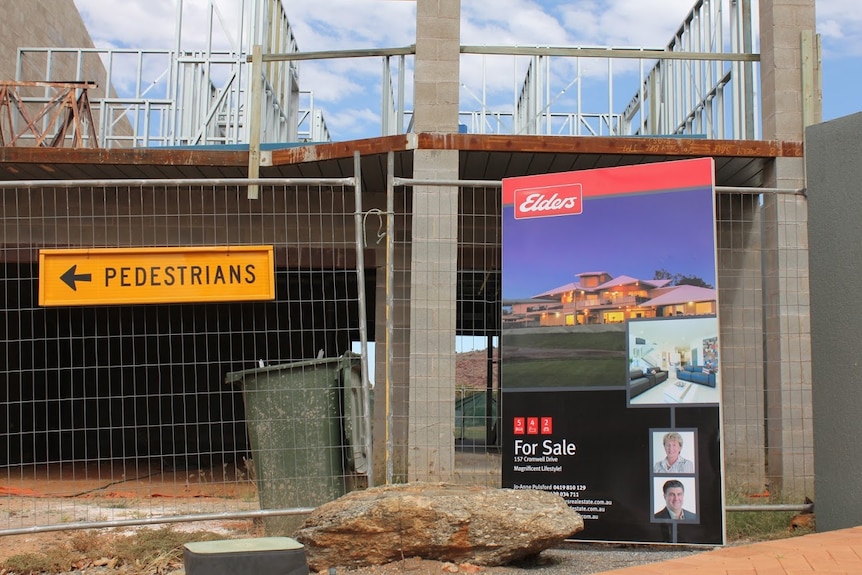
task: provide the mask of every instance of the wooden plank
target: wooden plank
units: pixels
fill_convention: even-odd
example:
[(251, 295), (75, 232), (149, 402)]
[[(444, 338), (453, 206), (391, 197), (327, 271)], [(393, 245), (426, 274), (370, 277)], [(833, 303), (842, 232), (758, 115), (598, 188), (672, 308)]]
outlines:
[(496, 151), (550, 153), (642, 155), (703, 157), (710, 156), (803, 157), (803, 148), (801, 142), (752, 141), (728, 140), (711, 140), (695, 138), (647, 138), (580, 136), (523, 136), (421, 133), (417, 135), (419, 149), (455, 149), (469, 151)]
[(411, 145), (412, 135), (396, 135), (383, 137), (355, 140), (344, 142), (337, 142), (293, 147), (272, 151), (272, 165), (312, 162), (336, 158), (352, 158), (355, 150), (362, 156), (377, 154), (384, 154), (390, 151), (400, 151), (414, 149)]
[(194, 165), (227, 166), (247, 166), (248, 151), (230, 150), (179, 149), (159, 148), (117, 149), (76, 149), (25, 147), (0, 147), (0, 165), (7, 163), (70, 164), (157, 165), (181, 166)]
[[(353, 172), (349, 169), (355, 149), (360, 152), (367, 182), (385, 187), (385, 155), (392, 150), (396, 155), (397, 175), (410, 178), (413, 166), (412, 149), (460, 150), (462, 177), (469, 179), (497, 179), (516, 175), (535, 174), (545, 170), (561, 171), (638, 163), (649, 157), (654, 161), (696, 157), (726, 158), (730, 160), (749, 158), (766, 161), (779, 157), (803, 158), (803, 145), (798, 142), (708, 140), (687, 138), (627, 138), (580, 136), (523, 136), (423, 133), (288, 148), (272, 151), (272, 166), (262, 167), (261, 174), (268, 177), (335, 177)], [(157, 178), (246, 177), (248, 165), (248, 151), (199, 149), (80, 149), (18, 148), (0, 148), (0, 179), (11, 180), (66, 179)], [(746, 181), (756, 178), (763, 164), (740, 161), (739, 165), (747, 168)], [(730, 161), (728, 171), (738, 162)]]

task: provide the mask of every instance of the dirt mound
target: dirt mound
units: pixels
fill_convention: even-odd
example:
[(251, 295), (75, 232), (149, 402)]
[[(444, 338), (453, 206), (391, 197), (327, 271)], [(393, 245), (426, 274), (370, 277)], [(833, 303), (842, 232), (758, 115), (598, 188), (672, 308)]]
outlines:
[[(478, 389), (483, 390), (487, 388), (488, 382), (488, 363), (487, 350), (478, 350), (476, 351), (464, 352), (456, 354), (456, 384), (458, 388)], [(495, 348), (492, 363), (492, 380), (495, 389), (497, 387), (498, 375), (498, 350)]]

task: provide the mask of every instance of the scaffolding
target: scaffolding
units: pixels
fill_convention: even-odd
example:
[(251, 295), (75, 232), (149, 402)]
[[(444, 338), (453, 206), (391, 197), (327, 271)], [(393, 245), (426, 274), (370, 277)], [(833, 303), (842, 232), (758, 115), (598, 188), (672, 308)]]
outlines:
[[(565, 46), (461, 46), (461, 131), (482, 134), (608, 136), (646, 136), (671, 135), (717, 139), (758, 139), (760, 130), (755, 94), (760, 69), (752, 23), (752, 4), (746, 0), (699, 0), (686, 16), (675, 35), (663, 49)], [(17, 80), (33, 80), (23, 74), (41, 74), (40, 81), (57, 81), (57, 67), (64, 62), (78, 73), (75, 81), (88, 81), (83, 72), (95, 62), (104, 67), (106, 77), (102, 91), (90, 93), (101, 147), (240, 145), (249, 144), (253, 93), (251, 86), (253, 46), (261, 46), (260, 96), (260, 143), (327, 142), (332, 138), (321, 108), (315, 106), (313, 91), (300, 88), (299, 62), (371, 58), (380, 58), (380, 132), (368, 136), (401, 134), (412, 130), (412, 112), (405, 85), (412, 75), (415, 46), (301, 53), (282, 0), (241, 0), (236, 18), (225, 19), (214, 0), (208, 3), (207, 35), (203, 46), (188, 47), (183, 35), (183, 0), (178, 1), (175, 48), (168, 50), (56, 48), (19, 48)], [(489, 89), (484, 70), (493, 64), (494, 70), (511, 66), (513, 87), (511, 100)]]
[[(17, 146), (26, 141), (32, 141), (36, 147), (63, 147), (67, 145), (73, 148), (98, 147), (93, 118), (87, 91), (97, 86), (93, 83), (83, 82), (18, 82), (0, 81), (0, 146)], [(30, 106), (22, 91), (30, 88), (43, 88), (49, 98), (40, 107)]]
[[(95, 70), (102, 70), (101, 90), (91, 90), (90, 94), (100, 147), (202, 146), (242, 144), (248, 142), (248, 111), (251, 107), (247, 59), (251, 45), (260, 44), (266, 51), (293, 53), (299, 51), (282, 0), (241, 0), (235, 18), (225, 19), (214, 0), (208, 2), (207, 35), (202, 46), (188, 47), (183, 35), (183, 1), (179, 0), (177, 6), (175, 48), (167, 49), (18, 48), (16, 74), (17, 82), (36, 80), (51, 83), (73, 74), (76, 82), (91, 82)], [(310, 101), (310, 95), (300, 93), (298, 65), (294, 62), (268, 63), (262, 74), (262, 137), (265, 142), (308, 141), (327, 133), (321, 111), (303, 109), (303, 104)], [(30, 99), (34, 106), (47, 103), (49, 95), (34, 95)], [(317, 123), (304, 119), (307, 115)]]

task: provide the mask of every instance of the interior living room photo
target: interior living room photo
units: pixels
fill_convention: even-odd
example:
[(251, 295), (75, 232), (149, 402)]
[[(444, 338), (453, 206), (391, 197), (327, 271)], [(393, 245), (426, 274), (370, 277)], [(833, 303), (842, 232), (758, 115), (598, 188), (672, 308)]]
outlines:
[(720, 379), (718, 335), (718, 322), (715, 316), (706, 317), (658, 318), (627, 321), (627, 342), (628, 370), (627, 393), (630, 405), (706, 404), (717, 404), (720, 396)]

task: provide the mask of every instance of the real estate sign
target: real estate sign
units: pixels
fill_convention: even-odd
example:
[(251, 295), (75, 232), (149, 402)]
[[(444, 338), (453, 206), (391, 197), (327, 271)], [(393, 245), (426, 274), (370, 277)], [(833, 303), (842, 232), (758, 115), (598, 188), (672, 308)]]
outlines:
[(585, 518), (585, 529), (575, 538), (600, 541), (721, 544), (725, 540), (721, 444), (721, 378), (717, 286), (714, 168), (711, 158), (503, 179), (503, 318), (501, 339), (503, 486), (518, 489), (538, 489), (557, 493)]

